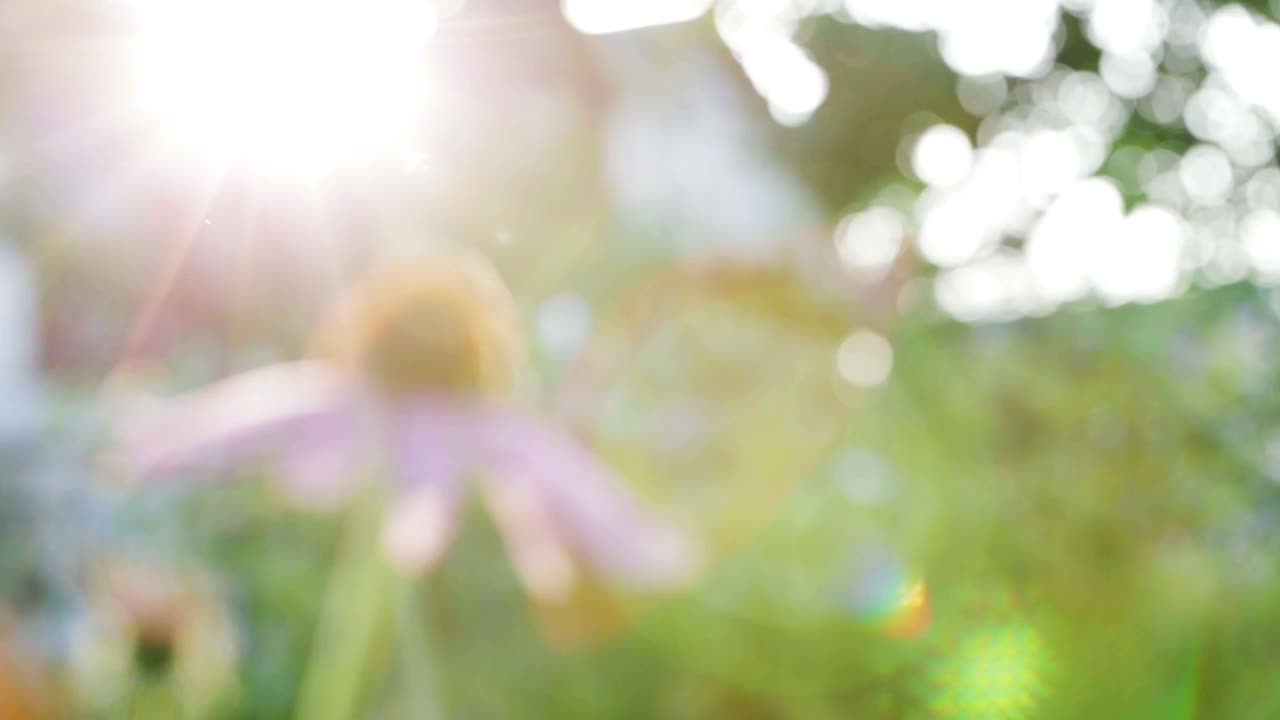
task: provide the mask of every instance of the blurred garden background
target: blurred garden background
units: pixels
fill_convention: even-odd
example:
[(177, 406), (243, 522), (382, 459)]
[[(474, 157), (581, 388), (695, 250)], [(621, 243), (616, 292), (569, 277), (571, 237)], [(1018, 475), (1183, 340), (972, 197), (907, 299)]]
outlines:
[[(85, 718), (649, 718), (692, 719), (1223, 720), (1280, 718), (1280, 394), (1280, 199), (1280, 3), (1155, 0), (6, 0), (0, 7), (0, 719)], [(514, 299), (518, 372), (508, 398), (581, 440), (646, 507), (687, 531), (702, 557), (697, 574), (659, 592), (632, 591), (589, 577), (560, 604), (539, 595), (478, 492), (465, 496), (458, 535), (434, 566), (396, 574), (360, 529), (376, 522), (364, 500), (313, 508), (284, 493), (269, 454), (216, 472), (137, 478), (111, 461), (134, 411), (247, 371), (305, 357), (332, 304), (371, 270), (447, 249), (490, 263)], [(392, 342), (393, 362), (434, 368), (450, 361)]]

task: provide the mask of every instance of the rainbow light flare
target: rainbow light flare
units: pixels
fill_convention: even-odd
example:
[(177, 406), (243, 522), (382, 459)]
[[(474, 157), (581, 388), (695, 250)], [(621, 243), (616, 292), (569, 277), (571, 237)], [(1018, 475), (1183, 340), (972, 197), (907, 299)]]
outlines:
[(912, 639), (920, 636), (928, 629), (931, 618), (927, 583), (922, 579), (911, 577), (901, 559), (882, 547), (863, 559), (863, 566), (857, 574), (853, 603), (855, 612), (861, 620), (875, 627), (889, 637), (897, 639)]
[(1021, 620), (1013, 620), (1004, 624), (975, 631), (963, 641), (957, 653), (946, 659), (936, 677), (938, 691), (931, 705), (939, 717), (961, 720), (1020, 720), (1031, 716), (1031, 712), (1045, 694), (1049, 657), (1041, 635), (1033, 625)]

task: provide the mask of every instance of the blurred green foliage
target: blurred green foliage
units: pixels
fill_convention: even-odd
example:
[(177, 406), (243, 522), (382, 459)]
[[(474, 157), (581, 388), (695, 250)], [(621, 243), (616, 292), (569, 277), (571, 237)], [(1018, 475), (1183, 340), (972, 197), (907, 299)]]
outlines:
[[(798, 35), (832, 79), (828, 102), (803, 126), (777, 128), (754, 97), (738, 105), (772, 167), (787, 168), (814, 201), (822, 241), (807, 226), (780, 240), (782, 260), (743, 259), (723, 247), (689, 249), (618, 219), (604, 172), (607, 109), (617, 93), (709, 56), (730, 88), (751, 92), (708, 21), (612, 39), (585, 39), (561, 23), (553, 4), (477, 2), (441, 34), (445, 51), (475, 64), (459, 81), (439, 177), (369, 190), (373, 200), (337, 187), (334, 232), (352, 258), (375, 256), (379, 242), (434, 233), (490, 253), (518, 296), (531, 344), (532, 401), (563, 418), (634, 482), (639, 494), (700, 530), (714, 554), (708, 573), (683, 595), (638, 604), (618, 633), (583, 648), (549, 645), (482, 510), (473, 506), (457, 546), (403, 601), (419, 623), (392, 622), (358, 672), (360, 717), (409, 718), (426, 680), (446, 718), (640, 718), (764, 720), (879, 718), (1190, 720), (1280, 717), (1280, 620), (1277, 353), (1280, 331), (1275, 292), (1246, 282), (1191, 290), (1161, 304), (1109, 308), (1085, 299), (1048, 316), (968, 326), (916, 297), (933, 271), (914, 261), (881, 285), (848, 278), (831, 283), (830, 227), (894, 183), (915, 188), (896, 155), (901, 138), (939, 120), (974, 133), (982, 119), (966, 115), (931, 37), (808, 18)], [(76, 189), (45, 188), (41, 151), (22, 145), (30, 118), (7, 118), (17, 178), (1, 221), (25, 252), (41, 284), (41, 380), (49, 407), (40, 434), (13, 442), (0, 456), (0, 601), (0, 644), (23, 648), (57, 717), (138, 717), (139, 683), (107, 709), (87, 710), (73, 657), (91, 640), (75, 631), (95, 599), (93, 569), (129, 557), (208, 574), (213, 600), (234, 623), (236, 682), (204, 716), (277, 719), (294, 714), (337, 561), (345, 516), (306, 514), (284, 504), (254, 470), (233, 482), (125, 493), (96, 464), (111, 416), (103, 387), (169, 249), (171, 200), (122, 200), (130, 220), (96, 231), (70, 207)], [(254, 188), (230, 196), (161, 308), (154, 343), (142, 348), (144, 374), (167, 388), (193, 387), (237, 369), (297, 354), (328, 291), (294, 208), (249, 221)], [(1103, 166), (1132, 204), (1146, 198), (1129, 148), (1184, 150), (1196, 140), (1185, 128), (1133, 117)], [(893, 341), (893, 375), (879, 388), (842, 385), (833, 360), (846, 333), (869, 324)], [(587, 302), (593, 327), (582, 347), (562, 357), (537, 344), (546, 300), (566, 291)], [(75, 63), (78, 34), (43, 29), (67, 55), (30, 55), (13, 75), (47, 81)], [(1099, 54), (1074, 18), (1066, 18), (1057, 61), (1071, 69), (1096, 70)], [(113, 182), (96, 160), (59, 171), (87, 185)], [(9, 116), (31, 98), (10, 89)], [(396, 648), (419, 642), (420, 656)]]

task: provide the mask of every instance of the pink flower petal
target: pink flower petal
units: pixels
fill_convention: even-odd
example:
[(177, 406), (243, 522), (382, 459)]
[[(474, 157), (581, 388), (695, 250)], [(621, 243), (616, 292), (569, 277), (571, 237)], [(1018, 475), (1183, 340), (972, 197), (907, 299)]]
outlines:
[(357, 421), (360, 416), (353, 412), (348, 418), (336, 418), (332, 424), (319, 423), (302, 439), (295, 438), (283, 441), (275, 464), (277, 482), (284, 496), (297, 505), (319, 510), (330, 510), (340, 506), (348, 500), (360, 483), (366, 455), (360, 441), (364, 430)]
[(323, 437), (328, 444), (354, 438), (349, 429), (357, 424), (355, 417), (363, 411), (358, 386), (344, 375), (319, 366), (304, 364), (287, 364), (252, 370), (183, 396), (162, 401), (155, 407), (122, 421), (114, 456), (117, 466), (132, 478), (144, 480), (183, 473), (214, 473), (274, 450), (303, 452)]
[(468, 406), (443, 398), (425, 398), (403, 405), (391, 414), (391, 456), (400, 486), (395, 504), (389, 513), (383, 533), (384, 549), (393, 565), (405, 572), (417, 572), (427, 569), (437, 561), (456, 533), (465, 477), (474, 467), (477, 456), (474, 427), (474, 414)]
[(489, 508), (498, 527), (516, 572), (531, 595), (540, 600), (557, 604), (566, 600), (571, 594), (576, 580), (573, 560), (555, 525), (555, 519), (541, 496), (530, 483), (500, 476), (490, 478), (484, 485)]
[(432, 567), (441, 557), (456, 533), (459, 498), (458, 488), (436, 483), (426, 483), (400, 496), (388, 514), (382, 532), (382, 546), (387, 559), (394, 568), (406, 574), (414, 574)]
[(520, 479), (539, 495), (540, 502), (561, 532), (606, 576), (637, 589), (658, 590), (674, 588), (688, 581), (701, 564), (699, 553), (689, 537), (671, 525), (643, 511), (616, 474), (562, 428), (513, 409), (494, 406), (489, 409), (487, 444), (489, 462), (501, 476)]

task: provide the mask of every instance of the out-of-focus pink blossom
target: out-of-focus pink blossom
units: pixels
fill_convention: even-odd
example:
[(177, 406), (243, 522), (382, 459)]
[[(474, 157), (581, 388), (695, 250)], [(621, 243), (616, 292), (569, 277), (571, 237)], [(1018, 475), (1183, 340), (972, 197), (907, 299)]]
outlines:
[(697, 552), (684, 534), (642, 511), (615, 474), (567, 431), (513, 402), (480, 396), (442, 392), (400, 393), (388, 397), (360, 374), (314, 361), (256, 369), (140, 411), (126, 425), (115, 456), (128, 476), (143, 479), (184, 476), (223, 477), (237, 466), (260, 459), (270, 464), (288, 496), (307, 505), (329, 506), (349, 496), (365, 478), (389, 478), (393, 498), (383, 531), (383, 544), (390, 560), (402, 570), (419, 571), (435, 563), (455, 535), (463, 497), (471, 487), (479, 490), (504, 538), (516, 570), (530, 592), (544, 601), (564, 598), (572, 591), (585, 562), (590, 573), (637, 590), (659, 590), (683, 583), (697, 567)]

